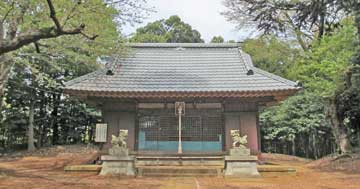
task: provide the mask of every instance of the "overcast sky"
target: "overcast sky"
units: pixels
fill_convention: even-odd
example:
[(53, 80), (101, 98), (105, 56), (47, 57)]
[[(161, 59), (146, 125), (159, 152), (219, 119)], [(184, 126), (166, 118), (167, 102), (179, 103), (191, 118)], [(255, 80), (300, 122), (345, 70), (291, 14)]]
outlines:
[(123, 29), (123, 34), (128, 35), (135, 32), (136, 28), (146, 25), (146, 23), (161, 19), (170, 17), (172, 15), (179, 15), (182, 20), (190, 25), (201, 33), (203, 39), (207, 42), (209, 42), (213, 36), (217, 36), (220, 35), (224, 37), (225, 41), (232, 40), (241, 41), (250, 36), (251, 31), (245, 31), (247, 30), (240, 31), (236, 30), (236, 25), (229, 22), (219, 13), (227, 9), (222, 4), (222, 0), (148, 0), (149, 7), (154, 7), (156, 12), (150, 14), (149, 18), (145, 20), (142, 24), (138, 24), (134, 26), (126, 25)]

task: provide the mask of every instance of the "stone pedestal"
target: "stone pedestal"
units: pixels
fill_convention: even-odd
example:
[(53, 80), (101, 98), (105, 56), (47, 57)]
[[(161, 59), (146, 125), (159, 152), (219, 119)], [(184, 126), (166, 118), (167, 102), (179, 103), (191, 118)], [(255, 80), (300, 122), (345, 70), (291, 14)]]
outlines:
[(230, 149), (230, 156), (250, 156), (250, 149), (246, 148), (241, 148), (237, 147), (239, 148), (234, 148)]
[(225, 176), (228, 177), (247, 177), (245, 178), (254, 177), (259, 177), (260, 175), (257, 169), (257, 160), (258, 160), (256, 156), (225, 156)]
[(131, 156), (117, 156), (109, 155), (105, 155), (100, 157), (103, 162), (102, 167), (100, 174), (101, 175), (115, 175), (130, 176), (134, 176), (136, 175), (135, 170), (135, 158)]
[(118, 146), (113, 146), (113, 147), (109, 149), (109, 155), (114, 156), (124, 157), (128, 157), (129, 156), (129, 152), (127, 151), (130, 151), (126, 148)]

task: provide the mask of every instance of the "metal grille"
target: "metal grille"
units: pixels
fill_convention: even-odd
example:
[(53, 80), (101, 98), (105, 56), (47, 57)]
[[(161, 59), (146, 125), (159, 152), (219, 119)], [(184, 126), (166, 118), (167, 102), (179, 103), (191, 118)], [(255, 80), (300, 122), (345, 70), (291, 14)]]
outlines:
[(145, 140), (150, 141), (158, 141), (159, 139), (159, 118), (156, 116), (143, 116), (139, 118), (139, 125), (140, 131), (144, 132), (145, 134)]
[[(217, 149), (221, 150), (223, 130), (223, 120), (220, 113), (207, 114), (206, 112), (192, 112), (192, 115), (182, 117), (182, 132), (183, 150), (208, 150)], [(177, 149), (178, 133), (178, 117), (169, 115), (170, 114), (160, 112), (158, 115), (147, 116), (146, 114), (139, 114), (139, 138), (141, 149), (145, 149), (154, 150), (152, 149), (162, 150)], [(216, 144), (216, 148), (212, 146)]]
[(185, 141), (202, 141), (202, 132), (201, 117), (184, 117), (182, 123), (182, 140)]
[(165, 117), (160, 117), (160, 132), (159, 141), (178, 141), (178, 122), (176, 117), (164, 116)]
[(219, 141), (219, 136), (223, 134), (223, 124), (222, 117), (203, 117), (202, 137), (202, 140), (205, 141)]

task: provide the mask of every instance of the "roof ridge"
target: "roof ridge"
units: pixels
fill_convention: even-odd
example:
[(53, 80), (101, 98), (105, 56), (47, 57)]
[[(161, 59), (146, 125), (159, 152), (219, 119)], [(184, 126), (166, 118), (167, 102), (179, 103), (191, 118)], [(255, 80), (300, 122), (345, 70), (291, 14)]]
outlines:
[[(251, 59), (250, 55), (241, 50), (240, 46), (239, 49), (238, 47), (240, 57), (243, 61), (245, 64), (244, 64), (247, 70), (248, 71), (252, 70), (252, 69), (254, 66)], [(247, 56), (246, 59), (242, 56), (245, 55)]]
[[(239, 48), (240, 55), (245, 64), (245, 65), (248, 70), (252, 70), (263, 75), (278, 81), (291, 86), (297, 86), (297, 83), (281, 77), (266, 71), (259, 68), (255, 67), (252, 61), (251, 56), (247, 53), (246, 53)], [(242, 55), (243, 53), (246, 57), (246, 60)]]

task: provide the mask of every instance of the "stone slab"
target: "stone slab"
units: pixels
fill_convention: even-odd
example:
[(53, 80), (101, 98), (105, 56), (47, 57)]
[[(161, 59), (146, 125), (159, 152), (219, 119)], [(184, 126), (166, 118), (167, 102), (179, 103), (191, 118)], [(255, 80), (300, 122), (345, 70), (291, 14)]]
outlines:
[(136, 166), (178, 166), (220, 166), (224, 167), (224, 160), (203, 160), (205, 161), (199, 160), (158, 160), (154, 159), (156, 160), (137, 160), (136, 162)]
[(129, 155), (129, 150), (126, 148), (121, 147), (117, 146), (113, 146), (113, 147), (109, 149), (109, 154), (113, 156), (123, 156), (125, 157)]
[(230, 156), (250, 156), (250, 149), (245, 148), (241, 148), (237, 147), (239, 148), (234, 148), (230, 149)]
[(117, 156), (105, 155), (100, 157), (103, 162), (102, 167), (100, 174), (101, 175), (113, 175), (132, 176), (136, 176), (135, 165), (135, 158), (131, 156)]
[(130, 176), (134, 176), (136, 175), (135, 171), (135, 167), (133, 162), (117, 162), (113, 161), (109, 162), (105, 161), (104, 163), (103, 161), (102, 168), (100, 174), (101, 175), (117, 175)]
[(170, 177), (174, 177), (178, 176), (185, 177), (189, 176), (193, 177), (204, 176), (216, 176), (220, 177), (224, 175), (222, 174), (223, 166), (138, 166), (137, 168), (139, 177), (144, 176), (155, 176)]
[(260, 177), (260, 175), (257, 169), (257, 163), (255, 162), (227, 162), (226, 165), (225, 173), (225, 177), (232, 177), (249, 178), (253, 178)]
[(117, 156), (107, 155), (103, 155), (102, 157), (101, 155), (101, 160), (104, 161), (134, 161), (135, 158), (131, 156)]
[(296, 172), (296, 168), (287, 166), (270, 165), (258, 165), (257, 167), (259, 172)]
[(101, 170), (102, 166), (100, 165), (73, 165), (69, 166), (65, 166), (64, 168), (64, 171), (76, 171), (93, 172), (99, 172)]
[(256, 156), (225, 156), (225, 161), (228, 162), (226, 161), (237, 162), (254, 162), (258, 161), (258, 157)]

